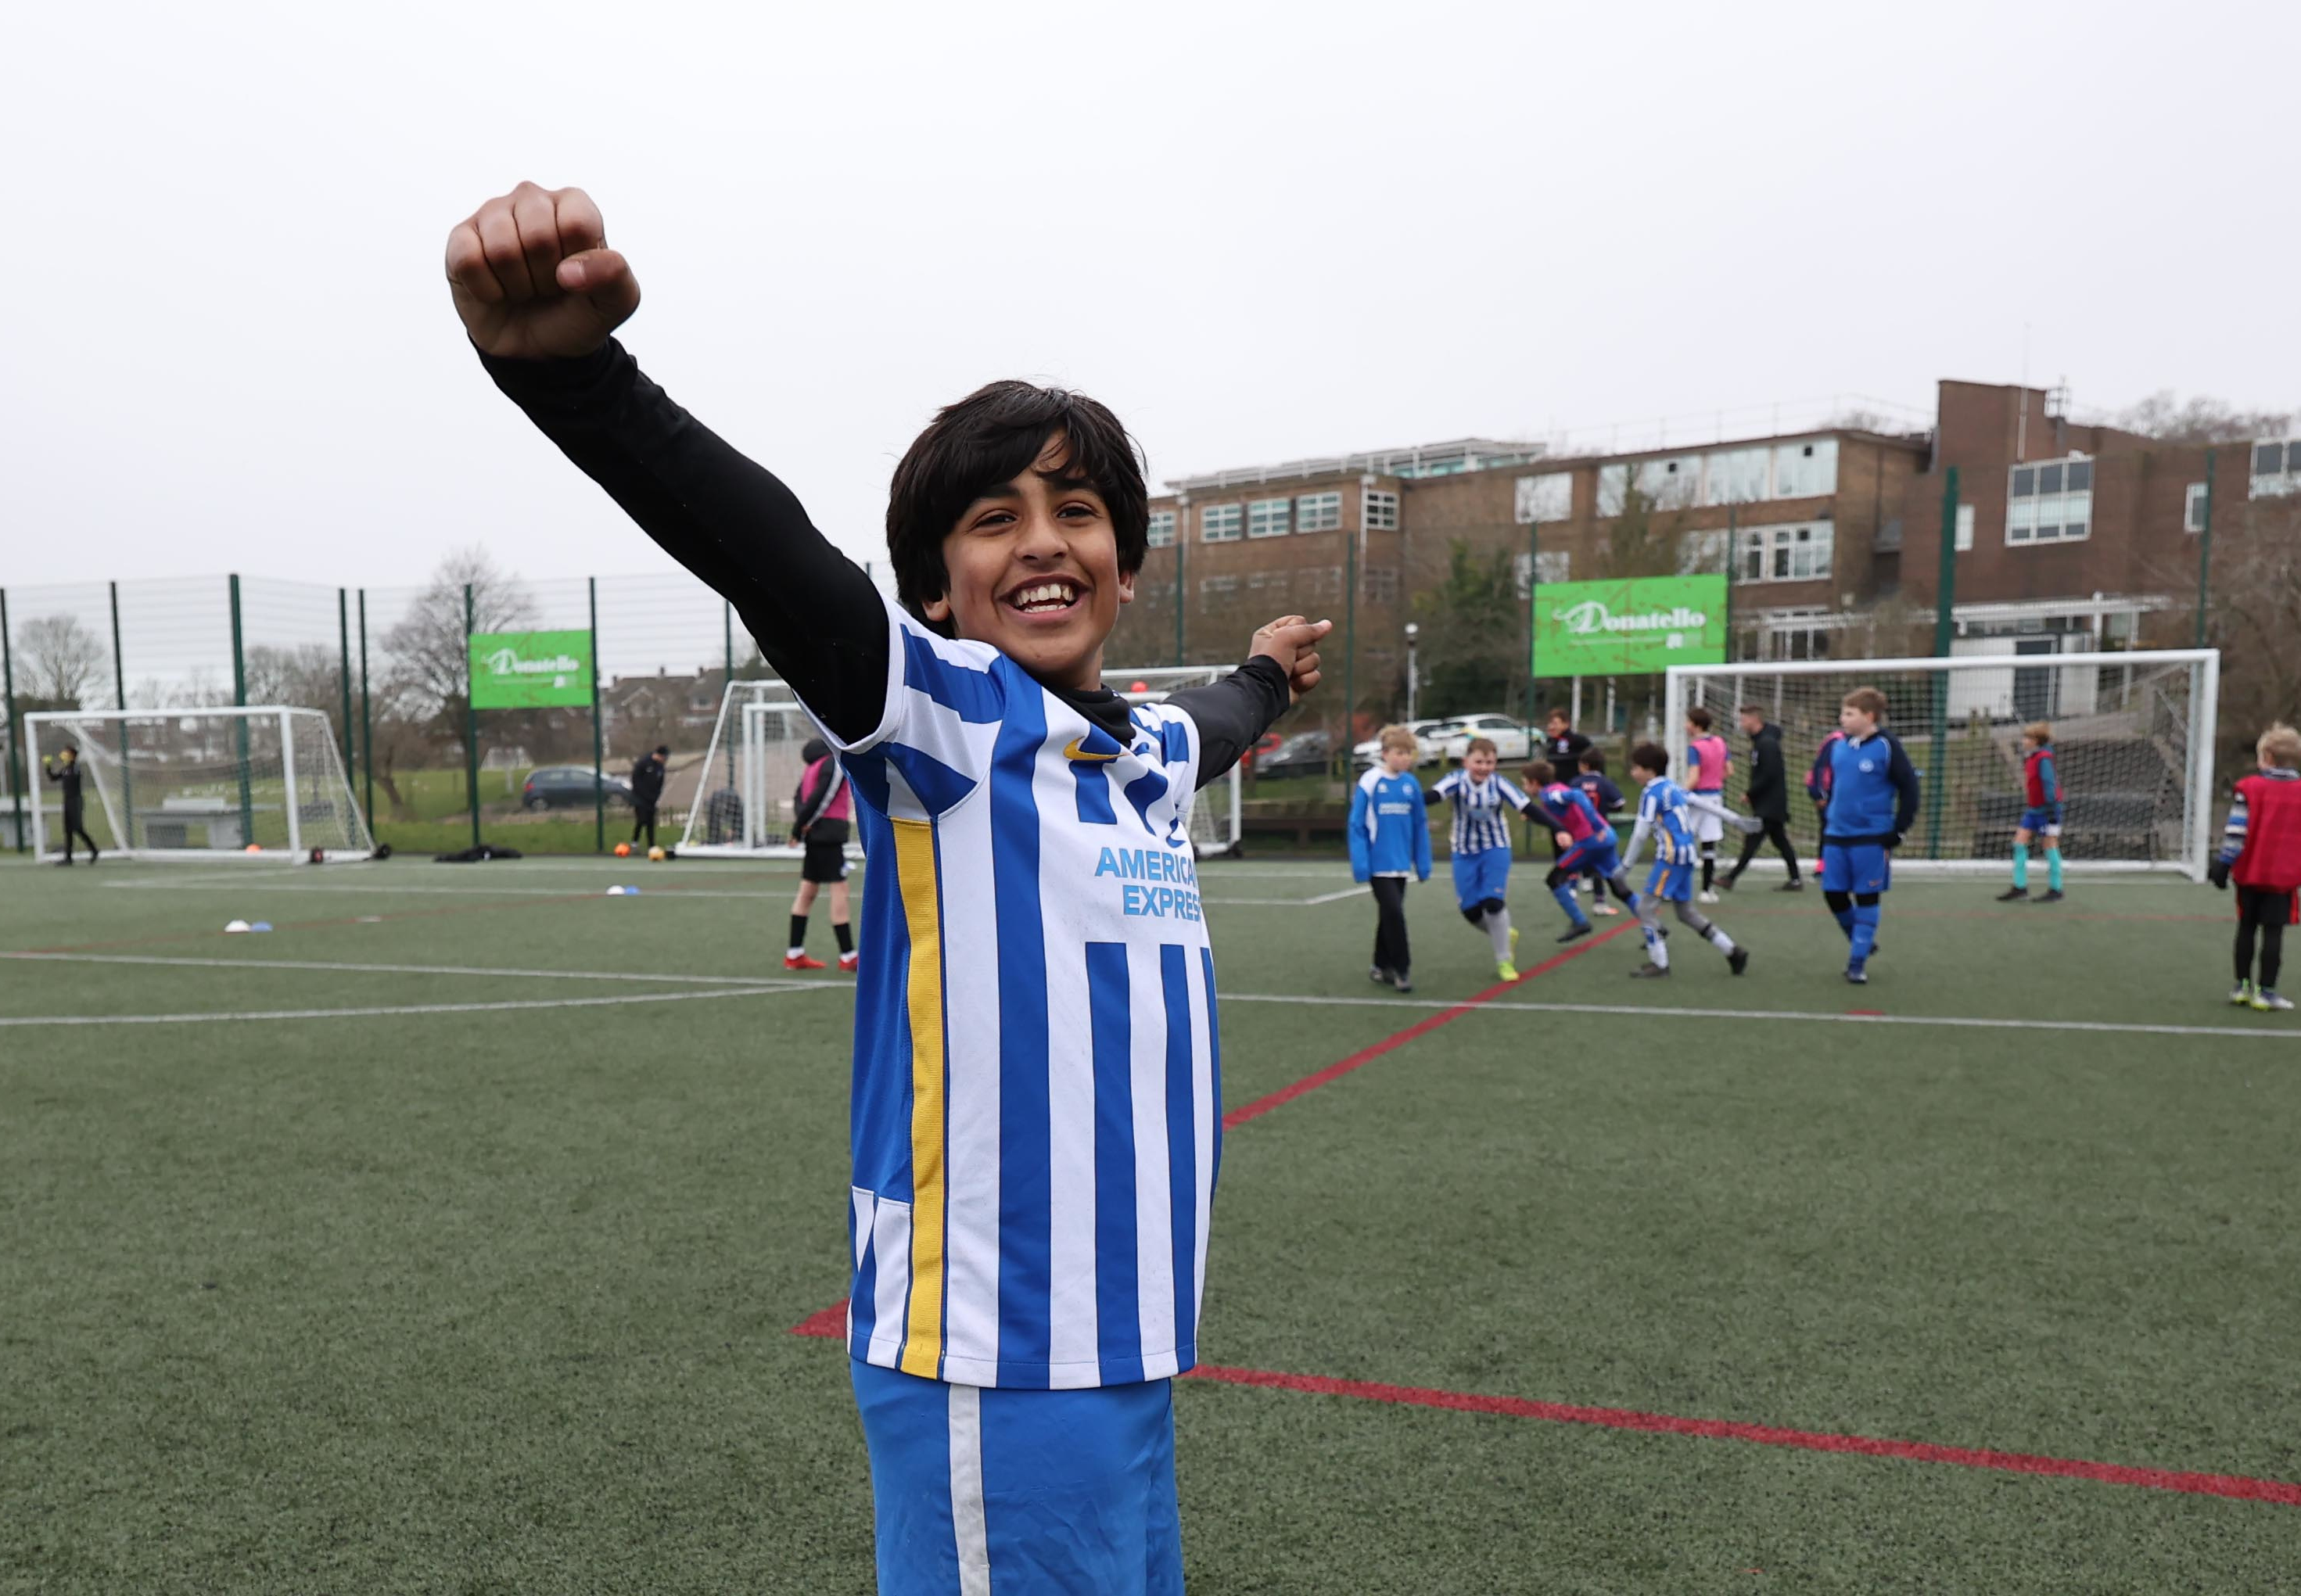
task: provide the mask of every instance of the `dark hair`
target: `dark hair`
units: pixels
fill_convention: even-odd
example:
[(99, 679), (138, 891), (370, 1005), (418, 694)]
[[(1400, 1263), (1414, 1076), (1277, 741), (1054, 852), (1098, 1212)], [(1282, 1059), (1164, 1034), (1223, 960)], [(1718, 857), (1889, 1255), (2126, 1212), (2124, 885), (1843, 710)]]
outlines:
[(1606, 767), (1606, 757), (1602, 750), (1594, 744), (1581, 753), (1578, 762), (1583, 770), (1602, 774)]
[(670, 750), (667, 744), (658, 745), (653, 751), (658, 756), (668, 756)]
[(1713, 723), (1711, 714), (1707, 708), (1697, 706), (1687, 709), (1685, 715), (1686, 722), (1705, 732), (1711, 730)]
[(1658, 776), (1667, 774), (1669, 764), (1669, 756), (1666, 748), (1654, 742), (1644, 742), (1633, 748), (1630, 756), (1631, 765)]
[(1554, 706), (1547, 709), (1544, 719), (1546, 723), (1550, 721), (1561, 721), (1571, 726), (1572, 717), (1568, 708), (1562, 706)]
[[(992, 382), (941, 410), (908, 448), (894, 472), (887, 514), (887, 542), (899, 603), (926, 625), (922, 606), (947, 591), (949, 581), (942, 545), (971, 503), (1033, 468), (1051, 438), (1060, 434), (1067, 447), (1062, 479), (1090, 485), (1100, 495), (1114, 524), (1119, 570), (1129, 575), (1141, 569), (1147, 547), (1148, 499), (1139, 450), (1114, 414), (1100, 402), (1067, 390), (1009, 380)], [(948, 622), (935, 630), (950, 633)]]
[(1539, 786), (1547, 786), (1555, 781), (1557, 773), (1552, 765), (1549, 761), (1539, 760), (1529, 763), (1522, 768), (1521, 775), (1527, 782)]
[(1738, 706), (1737, 714), (1757, 716), (1762, 720), (1766, 712), (1762, 707), (1755, 704), (1746, 703)]

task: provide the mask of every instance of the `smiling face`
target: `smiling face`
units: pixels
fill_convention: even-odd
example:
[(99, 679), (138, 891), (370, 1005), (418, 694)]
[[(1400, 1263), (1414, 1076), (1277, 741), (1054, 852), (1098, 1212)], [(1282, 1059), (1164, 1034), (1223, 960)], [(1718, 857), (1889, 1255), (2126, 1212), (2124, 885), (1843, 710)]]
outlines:
[(1033, 677), (1050, 685), (1078, 690), (1100, 686), (1101, 652), (1122, 605), (1132, 601), (1135, 579), (1121, 570), (1112, 514), (1094, 483), (1071, 472), (1068, 441), (1059, 433), (1050, 436), (1030, 469), (982, 494), (966, 507), (941, 544), (948, 588), (920, 606), (928, 621), (950, 623), (958, 637), (995, 646)]
[(1493, 776), (1498, 765), (1496, 751), (1487, 748), (1477, 748), (1467, 753), (1464, 759), (1464, 770), (1473, 781), (1482, 783)]

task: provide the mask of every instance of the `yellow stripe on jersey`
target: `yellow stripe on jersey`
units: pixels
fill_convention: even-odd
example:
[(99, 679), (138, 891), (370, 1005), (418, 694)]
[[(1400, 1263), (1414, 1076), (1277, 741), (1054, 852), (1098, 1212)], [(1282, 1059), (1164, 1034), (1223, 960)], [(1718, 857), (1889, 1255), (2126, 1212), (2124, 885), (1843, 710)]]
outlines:
[(905, 1373), (930, 1379), (939, 1375), (944, 1280), (946, 1184), (945, 1158), (945, 1057), (940, 911), (933, 829), (930, 822), (896, 818), (890, 821), (894, 836), (897, 869), (908, 937), (908, 1008), (912, 1052), (911, 1156), (913, 1187), (910, 1293), (906, 1337), (898, 1366)]

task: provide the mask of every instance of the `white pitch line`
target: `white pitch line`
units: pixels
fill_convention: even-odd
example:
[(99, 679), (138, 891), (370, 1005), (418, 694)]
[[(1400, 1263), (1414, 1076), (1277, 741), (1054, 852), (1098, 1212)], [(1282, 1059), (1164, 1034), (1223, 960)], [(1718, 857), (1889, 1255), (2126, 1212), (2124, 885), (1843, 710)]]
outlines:
[[(1477, 1012), (1492, 1011), (1586, 1015), (1616, 1017), (1691, 1018), (2049, 1032), (2301, 1040), (2301, 1030), (2272, 1031), (2225, 1026), (2140, 1024), (1914, 1015), (1863, 1015), (1831, 1012), (1523, 1001), (1495, 999), (1475, 1005)], [(1263, 1003), (1320, 1007), (1341, 1006), (1443, 1010), (1461, 1007), (1468, 1001), (1377, 997), (1244, 993), (1217, 992), (1217, 1003)]]
[(1202, 901), (1210, 906), (1234, 907), (1317, 907), (1365, 895), (1371, 890), (1363, 885), (1354, 885), (1347, 890), (1304, 898), (1229, 898), (1206, 897)]
[(73, 952), (0, 951), (0, 959), (88, 964), (284, 970), (303, 972), (515, 978), (699, 984), (780, 990), (801, 990), (836, 984), (829, 982), (789, 981), (766, 977), (631, 972), (573, 971), (470, 966), (166, 956), (118, 955)]
[(56, 1015), (0, 1017), (0, 1027), (55, 1027), (327, 1019), (439, 1015), (615, 1006), (722, 998), (774, 995), (800, 990), (838, 990), (825, 983), (820, 987), (799, 984), (592, 998), (265, 1011), (238, 1011), (116, 1015)]
[[(578, 899), (589, 896), (607, 897), (604, 888), (596, 890), (535, 886), (371, 884), (361, 882), (266, 882), (243, 878), (230, 882), (138, 881), (107, 883), (120, 890), (205, 891), (213, 893), (296, 893), (305, 894), (458, 895), (506, 898), (531, 896)], [(736, 890), (658, 885), (649, 889), (643, 882), (639, 895), (674, 898), (782, 900), (790, 896), (786, 890)]]

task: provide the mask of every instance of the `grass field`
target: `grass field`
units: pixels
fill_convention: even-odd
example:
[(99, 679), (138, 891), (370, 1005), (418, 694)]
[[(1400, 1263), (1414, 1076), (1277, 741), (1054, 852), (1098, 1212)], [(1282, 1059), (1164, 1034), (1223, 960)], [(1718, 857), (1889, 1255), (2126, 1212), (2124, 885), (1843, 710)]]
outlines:
[[(1987, 883), (1907, 883), (1891, 898), (1872, 986), (1845, 987), (1841, 937), (1818, 901), (1745, 890), (1716, 913), (1757, 955), (1745, 980), (1684, 937), (1671, 982), (1630, 984), (1636, 939), (1619, 934), (1540, 970), (1558, 916), (1522, 875), (1526, 980), (1504, 991), (1440, 884), (1412, 894), (1418, 992), (1380, 993), (1363, 976), (1371, 908), (1335, 865), (1208, 865), (1231, 1113), (1201, 1347), (1213, 1371), (1178, 1388), (1181, 1494), (1194, 1592), (2256, 1592), (2301, 1587), (2301, 1236), (2291, 1128), (2301, 1116), (2301, 1026), (2227, 1008), (2225, 898), (2182, 883), (2088, 884), (2059, 908), (1998, 909)], [(0, 868), (0, 1592), (860, 1592), (871, 1589), (870, 1492), (840, 1347), (800, 1328), (844, 1294), (848, 991), (841, 979), (782, 976), (788, 866), (565, 861), (457, 867), (398, 859), (380, 866)], [(272, 935), (222, 937), (231, 917), (272, 922)]]

